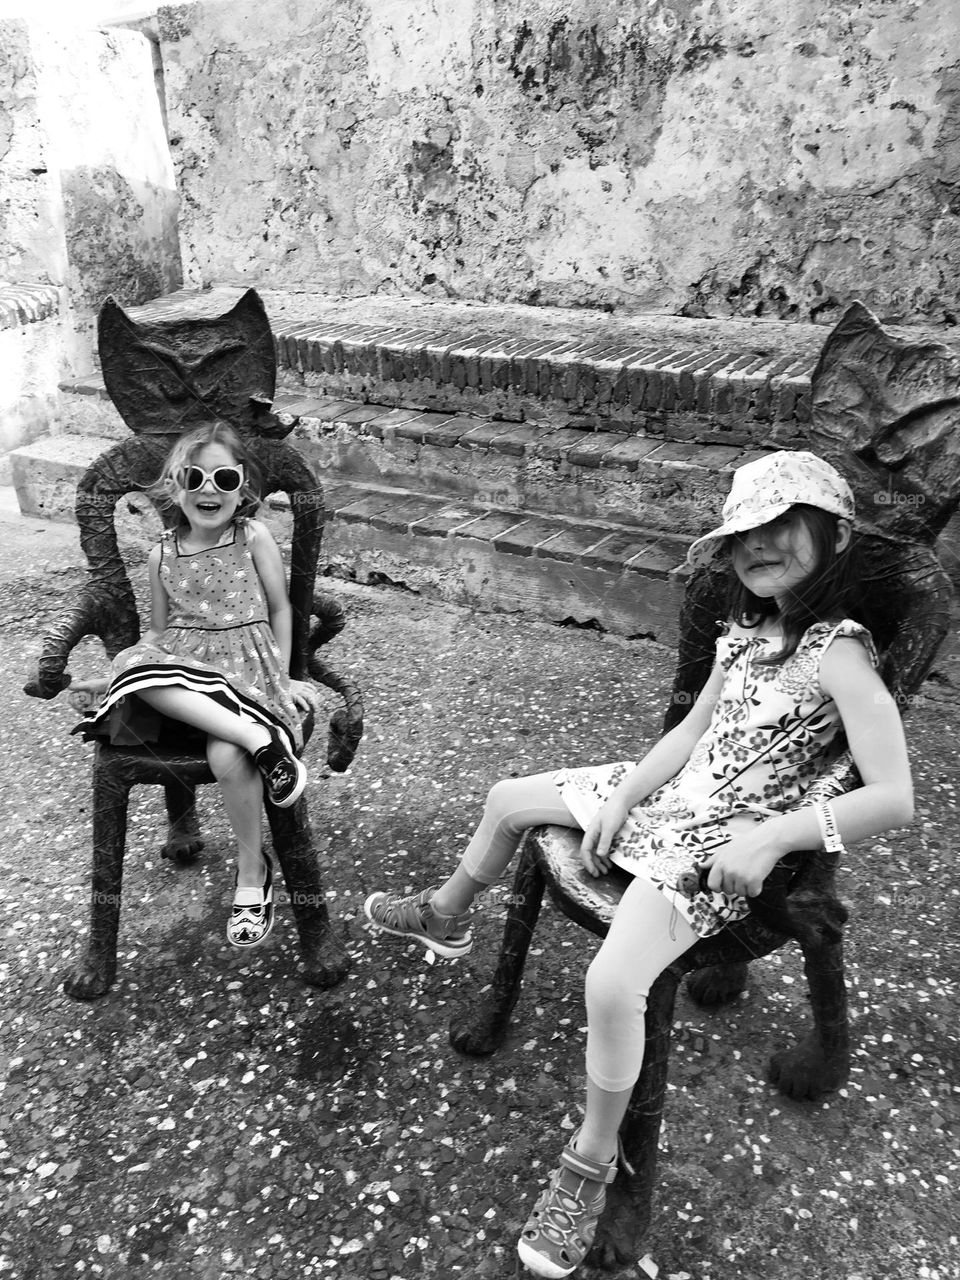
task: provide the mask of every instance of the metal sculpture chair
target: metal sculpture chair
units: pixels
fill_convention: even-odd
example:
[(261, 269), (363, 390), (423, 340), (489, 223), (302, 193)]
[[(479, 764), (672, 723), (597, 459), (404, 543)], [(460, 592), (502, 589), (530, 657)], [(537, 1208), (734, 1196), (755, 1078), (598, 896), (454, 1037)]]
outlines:
[[(876, 458), (877, 435), (890, 433), (888, 418), (928, 440), (931, 429), (950, 426), (950, 395), (953, 425), (960, 417), (960, 368), (944, 349), (918, 351), (889, 338), (866, 309), (856, 306), (845, 316), (827, 342), (813, 381), (815, 424), (808, 444), (843, 470), (854, 487), (866, 529), (860, 544), (872, 606), (869, 623), (883, 655), (881, 675), (901, 708), (905, 708), (927, 674), (949, 625), (952, 588), (930, 545), (960, 503), (960, 459), (943, 465), (949, 446), (925, 456), (937, 462), (937, 502), (898, 502), (884, 495), (919, 493), (917, 470), (885, 468)], [(620, 1134), (633, 1174), (622, 1174), (608, 1191), (607, 1205), (589, 1261), (607, 1269), (637, 1259), (650, 1219), (675, 1001), (679, 982), (686, 973), (692, 997), (708, 1004), (723, 1003), (744, 989), (748, 963), (796, 938), (803, 954), (814, 1028), (796, 1047), (773, 1055), (769, 1076), (789, 1097), (811, 1098), (841, 1086), (848, 1074), (849, 1040), (841, 931), (848, 914), (835, 891), (836, 856), (820, 850), (793, 854), (776, 867), (747, 918), (695, 945), (656, 980), (647, 999), (645, 1060)], [(497, 1051), (506, 1035), (545, 888), (556, 906), (575, 923), (603, 937), (628, 879), (619, 871), (595, 881), (580, 867), (579, 835), (561, 827), (544, 827), (530, 833), (520, 854), (496, 970), (481, 1007), (451, 1022), (451, 1041), (460, 1051), (479, 1056)], [(707, 569), (690, 578), (681, 613), (679, 659), (664, 732), (682, 718), (705, 683), (713, 662), (718, 620), (725, 614), (723, 576)], [(859, 439), (859, 453), (839, 450), (835, 416), (820, 439), (815, 432), (817, 405), (833, 407), (838, 397), (875, 420), (869, 448)], [(810, 802), (839, 794), (859, 783), (850, 755), (844, 752), (808, 795)], [(864, 385), (873, 388), (873, 405), (847, 392)], [(907, 394), (895, 371), (905, 366), (916, 395)], [(930, 373), (931, 365), (943, 375), (946, 395), (939, 396)], [(917, 456), (900, 440), (906, 459)]]
[[(246, 440), (263, 476), (263, 494), (288, 493), (293, 517), (290, 588), (293, 622), (291, 677), (310, 677), (335, 691), (344, 702), (330, 718), (327, 763), (338, 772), (348, 768), (361, 739), (363, 709), (359, 691), (320, 660), (317, 650), (344, 627), (343, 613), (334, 599), (313, 592), (324, 519), (322, 490), (302, 456), (278, 437), (290, 430), (268, 411), (274, 393), (275, 357), (269, 326), (259, 297), (251, 289), (225, 317), (137, 325), (111, 300), (102, 308), (98, 346), (107, 390), (135, 435), (106, 450), (85, 473), (78, 486), (76, 509), (80, 538), (91, 572), (74, 605), (63, 613), (44, 643), (36, 677), (24, 687), (27, 694), (50, 699), (69, 686), (68, 656), (83, 636), (99, 635), (109, 658), (140, 639), (140, 627), (135, 598), (118, 546), (113, 512), (123, 496), (153, 483), (176, 435), (213, 416), (229, 421)], [(169, 829), (162, 855), (183, 864), (195, 861), (203, 845), (195, 808), (196, 786), (215, 781), (202, 751), (191, 750), (184, 726), (168, 726), (172, 731), (154, 749), (95, 745), (93, 775), (93, 863), (90, 930), (85, 955), (67, 976), (63, 989), (78, 1000), (103, 996), (114, 981), (129, 791), (136, 783), (164, 786)], [(349, 969), (349, 957), (329, 922), (304, 796), (290, 809), (265, 805), (272, 838), (297, 924), (305, 982), (324, 988), (337, 984)], [(302, 718), (305, 744), (314, 728), (312, 711)]]

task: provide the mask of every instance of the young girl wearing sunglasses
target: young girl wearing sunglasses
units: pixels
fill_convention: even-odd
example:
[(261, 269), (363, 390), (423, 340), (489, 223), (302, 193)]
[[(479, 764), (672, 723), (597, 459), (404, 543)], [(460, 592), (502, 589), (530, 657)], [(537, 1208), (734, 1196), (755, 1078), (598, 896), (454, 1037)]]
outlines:
[[(115, 656), (104, 700), (77, 728), (81, 733), (120, 745), (147, 745), (162, 741), (176, 720), (177, 741), (183, 742), (184, 725), (204, 735), (207, 759), (218, 782), (238, 847), (236, 890), (226, 937), (236, 947), (253, 947), (265, 939), (273, 926), (273, 866), (262, 846), (262, 797), (281, 808), (294, 804), (304, 789), (308, 773), (296, 754), (303, 748), (299, 709), (311, 705), (311, 686), (288, 678), (292, 634), (291, 609), (280, 551), (265, 525), (250, 518), (259, 505), (257, 471), (240, 438), (230, 426), (216, 420), (189, 433), (176, 442), (151, 493), (161, 504), (176, 509), (179, 519), (150, 554), (151, 622), (141, 641)], [(73, 683), (73, 690), (95, 690), (97, 682)]]

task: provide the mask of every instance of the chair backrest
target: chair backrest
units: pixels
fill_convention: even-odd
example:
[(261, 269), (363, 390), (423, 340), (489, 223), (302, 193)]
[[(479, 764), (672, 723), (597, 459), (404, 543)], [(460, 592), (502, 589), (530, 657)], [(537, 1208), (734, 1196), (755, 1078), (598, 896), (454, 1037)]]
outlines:
[[(901, 545), (871, 534), (859, 539), (867, 609), (861, 620), (871, 632), (881, 656), (880, 674), (904, 712), (929, 671), (949, 627), (953, 587), (931, 548), (918, 543)], [(681, 609), (678, 660), (670, 702), (664, 716), (664, 733), (683, 719), (706, 682), (715, 659), (716, 640), (726, 618), (728, 574), (725, 570), (701, 569), (690, 577)]]
[[(324, 518), (322, 489), (305, 460), (282, 439), (292, 429), (271, 412), (276, 376), (276, 360), (272, 334), (263, 304), (256, 292), (248, 289), (229, 312), (217, 316), (203, 315), (203, 297), (198, 298), (196, 316), (164, 320), (162, 302), (156, 309), (156, 318), (136, 322), (110, 298), (102, 307), (98, 323), (98, 345), (105, 387), (132, 435), (104, 452), (88, 469), (78, 484), (76, 514), (90, 575), (75, 601), (64, 611), (45, 640), (36, 678), (24, 686), (31, 695), (50, 699), (67, 685), (66, 664), (73, 646), (86, 635), (99, 634), (110, 657), (139, 639), (140, 625), (135, 598), (119, 548), (115, 520), (116, 505), (126, 494), (144, 491), (157, 480), (170, 448), (179, 436), (211, 418), (228, 422), (243, 439), (263, 474), (263, 498), (280, 491), (288, 494), (293, 516), (290, 594), (293, 613), (292, 676), (302, 679), (306, 674), (315, 578)], [(342, 622), (328, 609), (321, 625), (326, 637), (337, 632)]]
[[(932, 548), (937, 537), (960, 506), (960, 361), (954, 350), (928, 337), (888, 333), (867, 307), (854, 302), (827, 337), (811, 379), (809, 428), (803, 445), (832, 463), (850, 483), (856, 501), (866, 612), (860, 620), (870, 629), (881, 655), (881, 675), (902, 709), (907, 711), (948, 630), (953, 589)], [(718, 631), (726, 616), (726, 573), (707, 569), (691, 575), (681, 610), (678, 667), (663, 729), (669, 729), (683, 718), (710, 674)]]
[[(139, 639), (140, 627), (134, 595), (118, 543), (115, 515), (118, 501), (132, 492), (141, 492), (157, 479), (166, 454), (154, 438), (139, 436), (111, 447), (90, 466), (78, 485), (76, 511), (81, 543), (89, 565), (90, 577), (87, 589), (93, 609), (94, 631), (102, 637), (109, 657)], [(287, 493), (293, 518), (291, 550), (290, 595), (293, 612), (292, 676), (304, 678), (315, 581), (324, 520), (323, 491), (303, 457), (283, 441), (253, 438), (246, 443), (262, 474), (264, 497), (277, 492)]]

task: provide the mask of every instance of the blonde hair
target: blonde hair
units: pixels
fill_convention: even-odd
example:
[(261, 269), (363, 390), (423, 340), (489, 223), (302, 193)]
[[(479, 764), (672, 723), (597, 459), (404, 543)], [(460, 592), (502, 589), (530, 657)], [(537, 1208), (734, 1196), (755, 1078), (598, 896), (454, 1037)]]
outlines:
[(180, 513), (179, 525), (187, 523), (176, 497), (182, 487), (182, 475), (205, 446), (213, 444), (221, 445), (231, 453), (236, 464), (243, 466), (243, 480), (235, 519), (246, 519), (252, 516), (259, 507), (261, 478), (259, 469), (244, 441), (231, 425), (221, 420), (214, 419), (186, 433), (176, 441), (167, 457), (158, 479), (148, 490), (148, 495), (166, 510), (174, 509)]

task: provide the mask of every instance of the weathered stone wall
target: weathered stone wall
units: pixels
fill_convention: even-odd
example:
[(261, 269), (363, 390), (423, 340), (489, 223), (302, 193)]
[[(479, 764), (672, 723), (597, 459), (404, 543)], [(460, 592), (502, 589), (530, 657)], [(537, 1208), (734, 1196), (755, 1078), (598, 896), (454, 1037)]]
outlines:
[(177, 225), (178, 197), (154, 80), (153, 47), (145, 35), (133, 31), (63, 30), (11, 20), (0, 23), (0, 370), (5, 381), (0, 396), (0, 449), (6, 450), (55, 425), (60, 381), (92, 367), (95, 316), (104, 297), (113, 292), (125, 303), (141, 302), (177, 287), (181, 279)]
[(66, 248), (56, 171), (51, 158), (51, 143), (44, 118), (38, 74), (28, 28), (22, 21), (0, 20), (0, 286), (10, 283), (62, 283), (66, 272)]
[(156, 89), (151, 43), (140, 31), (106, 30), (33, 31), (32, 37), (39, 74), (45, 94), (45, 118), (59, 177), (68, 265), (66, 280), (75, 309), (90, 318), (110, 293), (125, 303), (141, 302), (177, 287), (181, 280), (177, 226), (178, 197)]
[(139, 32), (71, 30), (64, 32), (13, 21), (0, 23), (0, 281), (67, 285), (75, 307), (94, 307), (111, 291), (127, 302), (142, 301), (178, 286), (180, 278), (175, 181), (156, 91), (150, 41)]
[(960, 214), (960, 10), (955, 0), (793, 0), (788, 6), (761, 0), (324, 0), (220, 0), (160, 13), (172, 145), (182, 194), (181, 246), (193, 282), (256, 280), (268, 285), (353, 294), (384, 292), (712, 315), (758, 315), (830, 322), (853, 296), (890, 318), (949, 320), (957, 308)]

